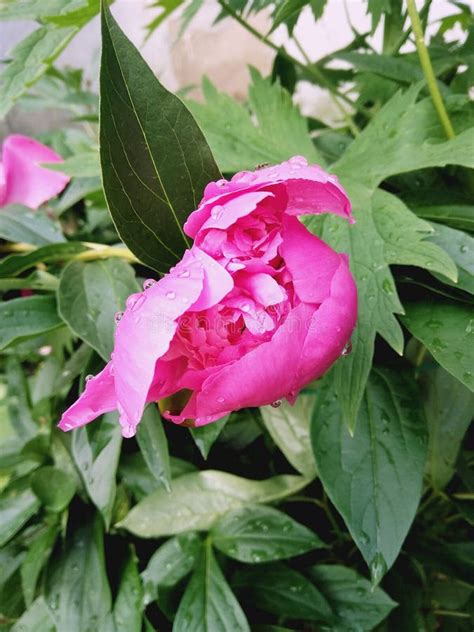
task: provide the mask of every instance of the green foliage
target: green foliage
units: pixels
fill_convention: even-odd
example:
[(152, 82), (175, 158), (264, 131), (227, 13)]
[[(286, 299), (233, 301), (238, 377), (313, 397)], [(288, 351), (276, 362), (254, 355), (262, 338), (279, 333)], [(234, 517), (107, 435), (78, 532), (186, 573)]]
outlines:
[[(57, 70), (53, 62), (76, 33), (99, 11), (99, 0), (0, 0), (0, 19), (35, 19), (38, 27), (12, 51), (1, 75), (0, 114), (5, 115), (14, 103), (36, 117), (39, 109), (59, 107), (72, 121), (43, 139), (66, 158), (64, 164), (49, 166), (71, 174), (71, 182), (61, 196), (34, 212), (16, 204), (0, 210), (0, 567), (0, 627), (2, 632), (127, 631), (285, 632), (305, 629), (338, 632), (471, 631), (474, 620), (473, 527), (474, 451), (469, 429), (474, 410), (473, 303), (474, 106), (467, 93), (473, 77), (474, 20), (470, 7), (456, 1), (427, 44), (440, 91), (456, 135), (447, 141), (432, 103), (416, 53), (401, 51), (411, 32), (401, 0), (371, 0), (366, 4), (373, 26), (383, 29), (382, 46), (374, 51), (365, 34), (356, 34), (346, 47), (311, 63), (292, 58), (290, 46), (275, 46), (272, 79), (251, 68), (248, 99), (238, 103), (203, 79), (204, 102), (183, 102), (164, 89), (102, 3), (101, 105), (78, 69)], [(293, 405), (236, 411), (215, 423), (189, 430), (162, 420), (155, 402), (147, 406), (135, 439), (123, 441), (116, 411), (68, 434), (55, 428), (61, 413), (109, 359), (113, 348), (114, 316), (146, 278), (168, 270), (187, 247), (181, 224), (197, 205), (208, 181), (265, 163), (282, 161), (298, 153), (336, 173), (351, 198), (356, 224), (325, 215), (304, 217), (306, 225), (339, 251), (348, 253), (359, 291), (359, 315), (350, 355), (341, 358), (323, 379), (307, 386)], [(266, 10), (269, 39), (277, 27), (285, 24), (290, 40), (302, 11), (318, 20), (327, 4), (322, 0), (221, 0), (219, 18), (236, 19), (246, 26), (249, 15)], [(291, 95), (303, 80), (324, 89), (339, 103), (334, 126), (302, 115)], [(183, 30), (204, 3), (200, 0), (150, 2), (149, 34), (179, 8)], [(455, 24), (466, 31), (467, 41), (447, 41), (445, 34)], [(428, 2), (420, 13), (423, 24), (431, 21)], [(345, 69), (334, 68), (334, 60), (345, 61)]]

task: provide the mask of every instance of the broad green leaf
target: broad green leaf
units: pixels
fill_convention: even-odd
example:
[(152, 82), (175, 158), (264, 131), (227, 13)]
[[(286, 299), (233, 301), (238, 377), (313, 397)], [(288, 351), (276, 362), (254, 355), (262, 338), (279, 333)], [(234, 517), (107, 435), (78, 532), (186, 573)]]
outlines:
[(317, 564), (309, 569), (309, 576), (316, 586), (326, 598), (336, 614), (336, 620), (331, 626), (331, 630), (335, 632), (363, 632), (374, 629), (397, 605), (384, 591), (377, 587), (373, 589), (369, 581), (357, 574), (354, 570), (342, 566)]
[[(98, 14), (100, 10), (100, 0), (75, 0), (72, 2), (67, 2), (67, 8), (58, 14), (54, 13), (50, 13), (44, 17), (44, 21), (59, 26), (76, 26), (81, 27), (91, 20), (94, 16)], [(110, 0), (111, 4), (114, 0)]]
[(103, 184), (108, 205), (117, 229), (123, 240), (139, 259), (153, 268), (166, 272), (181, 256), (188, 243), (181, 227), (191, 211), (197, 208), (207, 182), (220, 179), (220, 173), (202, 133), (184, 104), (160, 84), (137, 50), (125, 36), (104, 3), (102, 14), (102, 41), (100, 139)]
[(373, 583), (378, 583), (397, 557), (415, 515), (421, 494), (427, 446), (426, 425), (417, 390), (412, 380), (398, 371), (380, 370), (371, 372), (353, 437), (341, 419), (340, 408), (331, 377), (327, 378), (321, 388), (312, 422), (312, 442), (320, 478), (329, 497), (342, 516), (354, 540), (371, 570)]
[(143, 590), (138, 569), (138, 562), (133, 548), (130, 548), (121, 573), (121, 579), (116, 600), (114, 606), (113, 613), (115, 625), (117, 632), (123, 630), (127, 632), (141, 632), (142, 628), (143, 604)]
[(4, 67), (0, 76), (0, 119), (4, 118), (17, 99), (41, 77), (66, 46), (76, 33), (77, 29), (73, 27), (63, 28), (53, 28), (49, 26), (42, 26), (34, 31), (14, 47), (9, 56), (9, 62)]
[(4, 493), (0, 498), (0, 546), (3, 546), (9, 539), (13, 537), (22, 526), (38, 511), (40, 504), (36, 496), (28, 489), (18, 492), (14, 491)]
[(22, 298), (13, 299), (3, 302), (0, 306), (0, 349), (5, 347), (14, 342), (36, 336), (60, 327), (62, 322), (57, 312), (55, 296), (41, 295)]
[(44, 466), (33, 473), (31, 480), (31, 487), (34, 493), (46, 508), (54, 512), (61, 512), (68, 506), (74, 495), (76, 490), (75, 481), (65, 472), (58, 468), (51, 466)]
[(122, 441), (120, 427), (116, 413), (108, 413), (95, 425), (100, 424), (92, 440), (89, 439), (87, 427), (78, 428), (72, 433), (71, 442), (71, 452), (88, 495), (103, 517), (106, 528), (110, 525), (116, 490), (116, 474)]
[(54, 391), (61, 391), (66, 388), (70, 387), (76, 378), (79, 377), (89, 363), (93, 354), (93, 350), (86, 343), (82, 343), (73, 353), (64, 364), (62, 369), (55, 379), (52, 387)]
[(4, 292), (23, 289), (38, 290), (53, 292), (55, 292), (59, 285), (59, 280), (53, 275), (43, 270), (36, 270), (26, 277), (0, 278), (0, 291)]
[(56, 628), (50, 611), (43, 597), (39, 596), (28, 608), (16, 622), (11, 629), (11, 632), (56, 632)]
[(429, 432), (429, 439), (427, 469), (429, 478), (432, 485), (436, 490), (442, 490), (454, 475), (459, 449), (465, 434), (474, 415), (474, 395), (461, 383), (442, 368), (438, 367), (433, 371), (427, 372), (423, 377), (425, 390), (424, 403)]
[(301, 476), (282, 475), (261, 481), (256, 481), (243, 478), (221, 471), (208, 470), (184, 475), (172, 481), (170, 493), (160, 489), (143, 499), (130, 512), (118, 525), (140, 537), (159, 537), (181, 533), (190, 530), (208, 530), (218, 518), (228, 511), (253, 503), (267, 503), (275, 501), (297, 492), (309, 482)]
[(19, 205), (10, 205), (2, 209), (0, 216), (0, 237), (8, 241), (15, 242), (22, 242), (38, 246), (42, 246), (53, 243), (64, 242), (65, 240), (57, 224), (44, 213), (40, 210), (33, 211), (26, 207)]
[(203, 83), (203, 91), (207, 103), (189, 102), (189, 106), (204, 131), (219, 165), (224, 172), (233, 172), (245, 169), (253, 169), (261, 163), (278, 163), (298, 154), (306, 157), (309, 162), (322, 162), (309, 136), (306, 121), (292, 102), (291, 95), (278, 84), (272, 84), (270, 79), (263, 79), (256, 70), (252, 70), (252, 84), (249, 89), (249, 105), (254, 116), (242, 105), (226, 94), (218, 92), (207, 78)]
[(35, 594), (37, 582), (41, 571), (48, 559), (51, 553), (58, 534), (58, 529), (56, 525), (52, 525), (45, 528), (31, 544), (22, 562), (21, 569), (21, 580), (23, 593), (26, 605), (28, 606), (32, 604)]
[(158, 482), (160, 483), (169, 491), (170, 487), (171, 473), (168, 444), (162, 421), (156, 405), (151, 404), (145, 410), (137, 430), (136, 438), (141, 452), (149, 470)]
[(82, 632), (102, 629), (103, 624), (111, 610), (111, 594), (106, 574), (103, 541), (103, 532), (100, 519), (97, 514), (94, 518), (86, 519), (67, 539), (64, 550), (58, 551), (48, 569), (45, 587), (45, 597), (57, 629), (69, 632)]
[(88, 177), (86, 178), (74, 178), (62, 195), (54, 208), (57, 213), (61, 214), (68, 209), (88, 196), (102, 190), (102, 186), (100, 177)]
[(333, 613), (327, 600), (311, 582), (302, 574), (280, 563), (273, 563), (241, 570), (235, 576), (232, 586), (248, 595), (252, 606), (282, 617), (301, 620), (317, 621), (327, 623), (331, 622), (333, 618)]
[(23, 254), (13, 254), (6, 257), (0, 261), (0, 277), (4, 277), (15, 276), (26, 270), (35, 266), (39, 263), (62, 261), (67, 260), (77, 254), (86, 250), (84, 246), (77, 242), (66, 242), (40, 247)]
[(17, 20), (21, 19), (36, 20), (40, 20), (53, 15), (61, 15), (83, 7), (87, 5), (88, 0), (22, 0), (19, 2), (16, 0), (2, 0), (0, 6), (0, 19), (5, 20)]
[(462, 231), (440, 224), (431, 223), (435, 231), (429, 240), (444, 249), (451, 257), (456, 264), (458, 269), (458, 278), (457, 283), (446, 277), (445, 273), (434, 273), (436, 277), (453, 286), (474, 294), (474, 238)]
[(231, 415), (228, 415), (220, 419), (205, 426), (190, 428), (190, 432), (194, 441), (196, 444), (204, 459), (207, 459), (210, 450), (224, 428)]
[(423, 79), (423, 73), (418, 63), (418, 60), (410, 60), (404, 57), (394, 57), (387, 55), (364, 53), (350, 51), (348, 52), (339, 52), (334, 54), (333, 58), (342, 60), (350, 63), (358, 70), (373, 73), (396, 81), (400, 83), (414, 83)]
[(422, 84), (416, 84), (403, 93), (398, 91), (348, 148), (334, 168), (338, 175), (345, 175), (374, 189), (386, 178), (393, 175), (430, 167), (439, 167), (451, 164), (474, 167), (474, 153), (472, 149), (474, 141), (474, 126), (461, 132), (453, 140), (446, 140), (430, 98), (416, 102)]
[(312, 411), (315, 401), (314, 394), (300, 394), (294, 406), (290, 406), (285, 400), (277, 409), (270, 406), (261, 407), (260, 411), (266, 428), (273, 440), (296, 470), (309, 479), (316, 477), (316, 468), (313, 453), (311, 447), (309, 430)]
[(74, 261), (68, 264), (63, 270), (58, 291), (58, 306), (61, 317), (68, 325), (73, 332), (98, 352), (105, 360), (109, 360), (113, 347), (113, 340), (115, 327), (114, 314), (124, 309), (126, 298), (138, 289), (133, 268), (125, 262), (117, 258), (112, 258), (92, 262)]
[(183, 579), (193, 569), (201, 547), (201, 539), (196, 533), (186, 533), (173, 537), (160, 546), (150, 559), (146, 568), (141, 575), (145, 593), (144, 600), (147, 605), (158, 598), (160, 588), (168, 588), (173, 586)]
[(87, 178), (97, 178), (100, 174), (100, 163), (98, 150), (94, 151), (91, 151), (79, 153), (67, 158), (62, 163), (43, 163), (42, 166), (50, 170), (64, 173), (72, 177)]
[(310, 219), (306, 222), (310, 229), (317, 229), (320, 236), (337, 250), (349, 254), (351, 266), (357, 283), (359, 296), (358, 323), (352, 338), (352, 354), (340, 360), (336, 366), (336, 380), (344, 416), (348, 424), (353, 428), (372, 362), (375, 336), (378, 332), (399, 354), (403, 354), (403, 335), (402, 330), (394, 315), (403, 313), (389, 264), (420, 266), (431, 271), (437, 271), (456, 279), (457, 271), (455, 264), (445, 252), (435, 244), (425, 241), (433, 233), (431, 225), (414, 215), (399, 198), (378, 188), (372, 195), (367, 188), (352, 180), (343, 178), (342, 182), (353, 204), (356, 225), (348, 225), (343, 219), (330, 216)]
[(222, 517), (212, 528), (210, 534), (213, 544), (221, 551), (232, 558), (245, 563), (259, 563), (294, 557), (314, 549), (323, 548), (327, 545), (319, 539), (316, 534), (279, 510), (270, 507), (260, 506), (249, 506), (230, 512)]
[(474, 391), (474, 317), (472, 305), (444, 300), (437, 299), (436, 301), (423, 301), (405, 304), (406, 315), (401, 319), (412, 335), (424, 344), (440, 365), (465, 385), (469, 390)]
[(420, 217), (435, 222), (440, 222), (461, 230), (474, 230), (474, 205), (462, 204), (457, 203), (451, 204), (445, 204), (431, 205), (419, 204), (410, 204), (410, 208)]
[(214, 556), (210, 543), (206, 542), (203, 546), (196, 568), (180, 603), (173, 625), (173, 632), (187, 632), (191, 630), (198, 632), (250, 632), (250, 628), (244, 613), (228, 584)]
[(7, 401), (8, 415), (11, 426), (23, 442), (34, 437), (38, 431), (38, 427), (35, 423), (32, 416), (29, 390), (23, 366), (17, 357), (13, 356), (8, 356), (5, 360), (5, 369), (6, 375), (8, 396)]

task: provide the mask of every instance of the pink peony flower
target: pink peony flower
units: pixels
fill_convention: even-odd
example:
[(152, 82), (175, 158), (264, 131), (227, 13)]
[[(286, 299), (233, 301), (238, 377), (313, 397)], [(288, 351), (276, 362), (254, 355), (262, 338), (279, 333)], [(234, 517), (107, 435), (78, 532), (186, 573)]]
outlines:
[(285, 163), (251, 172), (237, 173), (231, 181), (223, 180), (207, 185), (200, 207), (190, 215), (183, 229), (195, 242), (175, 267), (158, 282), (145, 281), (144, 290), (128, 297), (125, 312), (118, 314), (114, 350), (110, 361), (101, 373), (89, 380), (82, 395), (64, 414), (59, 425), (64, 431), (83, 425), (105, 412), (118, 409), (123, 436), (133, 436), (147, 402), (159, 401), (180, 391), (186, 395), (184, 409), (167, 411), (163, 415), (178, 424), (191, 419), (198, 426), (209, 423), (238, 408), (276, 403), (283, 397), (293, 403), (301, 388), (324, 373), (342, 353), (356, 323), (357, 293), (346, 255), (337, 253), (319, 238), (310, 233), (296, 217), (301, 214), (331, 212), (352, 220), (349, 200), (336, 178), (316, 166), (308, 166), (305, 158), (295, 157)]
[(22, 204), (33, 209), (37, 208), (46, 201), (59, 194), (70, 180), (68, 176), (59, 172), (49, 170), (38, 165), (42, 163), (51, 163), (62, 162), (62, 158), (48, 147), (31, 138), (20, 135), (10, 135), (4, 140), (0, 165), (0, 208), (10, 204)]

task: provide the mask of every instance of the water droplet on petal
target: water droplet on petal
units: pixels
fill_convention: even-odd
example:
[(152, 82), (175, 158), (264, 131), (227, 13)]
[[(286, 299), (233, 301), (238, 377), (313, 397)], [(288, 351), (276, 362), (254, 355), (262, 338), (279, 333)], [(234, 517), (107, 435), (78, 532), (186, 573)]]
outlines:
[(94, 375), (90, 374), (85, 377), (85, 381), (86, 383), (90, 381), (94, 378)]
[(188, 278), (190, 275), (190, 273), (188, 269), (185, 269), (181, 271), (178, 276), (181, 278)]
[(242, 305), (241, 309), (245, 312), (249, 312), (250, 310), (250, 305), (246, 303)]
[(151, 288), (156, 282), (154, 279), (148, 279), (144, 281), (143, 285), (143, 289), (146, 290)]
[(166, 294), (166, 298), (170, 300), (171, 300), (175, 299), (176, 295), (174, 291), (168, 291)]
[(223, 403), (225, 400), (225, 398), (221, 396), (217, 398), (217, 402), (219, 403)]
[(122, 311), (115, 313), (114, 319), (116, 324), (118, 324), (122, 318), (124, 314), (124, 312), (120, 312)]
[(223, 206), (219, 205), (217, 205), (213, 207), (211, 211), (211, 217), (214, 219), (219, 219), (221, 216), (224, 210)]
[(347, 342), (342, 351), (342, 355), (345, 356), (349, 356), (352, 351), (352, 344), (350, 340), (349, 342)]
[(282, 402), (281, 400), (277, 400), (271, 403), (271, 407), (276, 408), (280, 407)]

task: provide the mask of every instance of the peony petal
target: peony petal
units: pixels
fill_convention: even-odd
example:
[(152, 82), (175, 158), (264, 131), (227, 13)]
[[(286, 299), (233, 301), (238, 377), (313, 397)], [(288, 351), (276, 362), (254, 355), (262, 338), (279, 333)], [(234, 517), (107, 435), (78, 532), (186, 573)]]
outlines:
[(94, 377), (86, 381), (85, 389), (76, 402), (64, 412), (58, 426), (61, 430), (66, 431), (85, 425), (99, 416), (105, 413), (113, 411), (117, 408), (117, 402), (115, 392), (112, 362), (109, 362), (103, 370)]
[(173, 271), (139, 296), (133, 306), (128, 307), (117, 326), (114, 351), (115, 385), (120, 414), (120, 421), (124, 432), (129, 436), (134, 433), (137, 425), (140, 421), (150, 388), (155, 378), (155, 364), (167, 351), (177, 329), (177, 320), (199, 297), (203, 289), (204, 277), (204, 269), (200, 260), (196, 258), (192, 251), (188, 250)]
[(357, 313), (357, 289), (349, 268), (347, 255), (339, 255), (340, 264), (333, 277), (331, 284), (330, 295), (313, 315), (298, 366), (292, 390), (298, 392), (304, 385), (325, 373), (341, 354), (345, 345), (349, 340), (356, 323)]
[(286, 298), (286, 294), (273, 277), (268, 274), (262, 273), (256, 273), (252, 274), (246, 273), (238, 273), (235, 280), (236, 285), (248, 291), (255, 301), (266, 307), (280, 303)]
[(204, 273), (203, 288), (197, 301), (192, 304), (188, 311), (199, 311), (210, 308), (218, 303), (227, 294), (233, 289), (233, 279), (226, 269), (203, 251), (195, 246), (192, 249), (193, 256), (199, 261)]
[(286, 216), (284, 219), (283, 240), (280, 250), (291, 276), (297, 296), (303, 301), (311, 303), (321, 303), (329, 296), (333, 276), (340, 265), (340, 256), (323, 241), (311, 233), (296, 217)]
[(3, 143), (3, 153), (2, 157), (5, 183), (3, 195), (0, 199), (0, 206), (17, 203), (36, 209), (43, 203), (59, 194), (71, 178), (60, 172), (52, 171), (40, 166), (41, 163), (53, 163), (62, 162), (62, 158), (51, 149), (33, 139), (19, 135), (9, 135)]
[(296, 371), (308, 331), (308, 326), (312, 319), (315, 309), (312, 305), (301, 303), (289, 315), (284, 323), (275, 333), (270, 341), (262, 343), (235, 362), (228, 365), (207, 379), (203, 384), (202, 391), (190, 400), (180, 416), (173, 418), (177, 422), (192, 418), (199, 419), (198, 425), (209, 423), (230, 411), (242, 408), (270, 404), (276, 400), (291, 394), (296, 377)]

